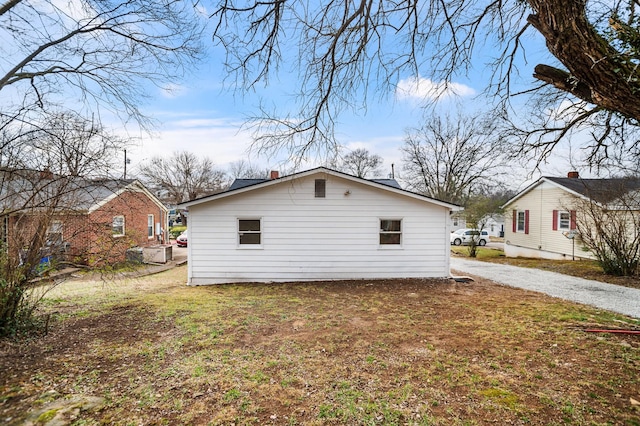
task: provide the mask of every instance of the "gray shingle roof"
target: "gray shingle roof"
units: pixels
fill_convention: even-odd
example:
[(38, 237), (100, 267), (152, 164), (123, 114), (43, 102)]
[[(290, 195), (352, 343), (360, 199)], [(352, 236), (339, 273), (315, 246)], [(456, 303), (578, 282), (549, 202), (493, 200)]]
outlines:
[(136, 180), (114, 179), (87, 179), (75, 176), (62, 176), (30, 170), (2, 170), (0, 174), (0, 212), (7, 212), (22, 211), (26, 209), (38, 209), (54, 207), (58, 210), (88, 211), (93, 206), (107, 199), (132, 184)]
[(640, 177), (599, 179), (594, 179), (545, 177), (549, 180), (570, 190), (600, 203), (607, 203), (618, 198), (627, 193), (633, 191), (640, 190)]
[(235, 179), (231, 186), (228, 188), (228, 192), (229, 191), (257, 184), (264, 182), (265, 182), (269, 179)]

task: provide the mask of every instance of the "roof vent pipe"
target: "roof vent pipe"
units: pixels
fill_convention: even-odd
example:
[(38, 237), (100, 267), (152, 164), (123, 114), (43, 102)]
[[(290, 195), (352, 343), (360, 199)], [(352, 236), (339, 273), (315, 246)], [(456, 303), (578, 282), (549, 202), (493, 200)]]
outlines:
[(567, 177), (570, 178), (576, 179), (579, 178), (579, 173), (576, 171), (570, 171), (569, 173), (568, 171)]

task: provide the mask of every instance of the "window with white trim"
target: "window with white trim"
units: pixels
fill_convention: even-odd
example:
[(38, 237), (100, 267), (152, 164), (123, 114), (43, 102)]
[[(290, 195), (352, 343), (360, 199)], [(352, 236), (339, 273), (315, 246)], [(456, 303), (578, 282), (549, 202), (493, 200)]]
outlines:
[(261, 245), (261, 219), (238, 219), (238, 241), (240, 245)]
[(125, 217), (121, 215), (117, 216), (113, 216), (112, 226), (112, 235), (115, 237), (120, 237), (125, 235)]
[(525, 211), (517, 211), (517, 222), (516, 231), (519, 232), (525, 232), (526, 228), (526, 216)]
[(559, 211), (557, 220), (559, 230), (570, 230), (571, 228), (571, 216), (570, 212), (566, 211)]
[(63, 225), (62, 221), (55, 220), (50, 223), (47, 229), (46, 242), (45, 244), (48, 246), (57, 246), (63, 243)]
[(400, 245), (402, 238), (402, 221), (399, 219), (380, 219), (380, 226), (379, 241), (380, 245)]
[(153, 239), (154, 235), (154, 216), (153, 214), (149, 214), (148, 217), (148, 225), (147, 223), (148, 231), (148, 239)]

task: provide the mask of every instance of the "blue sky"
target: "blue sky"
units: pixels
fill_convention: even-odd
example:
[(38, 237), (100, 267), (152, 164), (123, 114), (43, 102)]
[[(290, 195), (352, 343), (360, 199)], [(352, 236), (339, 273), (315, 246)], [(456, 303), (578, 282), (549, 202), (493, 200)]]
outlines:
[[(249, 151), (252, 140), (251, 133), (242, 126), (248, 116), (255, 114), (261, 101), (271, 104), (286, 103), (287, 96), (296, 90), (295, 80), (290, 74), (271, 79), (268, 87), (258, 86), (255, 91), (239, 93), (224, 85), (220, 53), (212, 48), (206, 60), (189, 77), (166, 90), (155, 87), (150, 89), (150, 101), (141, 109), (159, 124), (154, 135), (142, 135), (142, 142), (127, 150), (131, 163), (129, 170), (135, 172), (136, 165), (154, 156), (171, 156), (174, 151), (183, 150), (210, 157), (219, 168), (225, 169), (233, 162), (241, 160), (249, 161), (260, 168), (282, 169), (287, 167), (281, 163), (286, 157), (286, 152), (274, 158), (268, 158)], [(426, 91), (441, 83), (407, 74), (398, 84), (398, 90), (369, 97), (366, 109), (355, 113), (348, 111), (339, 117), (338, 136), (346, 151), (358, 148), (365, 148), (383, 158), (385, 174), (390, 172), (392, 162), (401, 174), (401, 148), (406, 128), (419, 127), (423, 114), (419, 104)], [(470, 74), (471, 78), (461, 77), (448, 83), (455, 89), (456, 96), (444, 96), (438, 103), (437, 109), (441, 111), (459, 111), (474, 114), (488, 107), (488, 101), (481, 94), (487, 83), (486, 70), (481, 60), (488, 60), (488, 56), (480, 59)], [(521, 63), (520, 83), (525, 87), (533, 82), (532, 73), (541, 56), (547, 56), (542, 40), (533, 38), (528, 51), (536, 54), (529, 57), (527, 63)], [(558, 150), (549, 165), (543, 167), (542, 174), (563, 176), (571, 168), (565, 152)], [(528, 175), (530, 170), (511, 167), (518, 176), (512, 179), (516, 187), (523, 187), (541, 174)], [(302, 167), (319, 166), (319, 160), (312, 159)]]

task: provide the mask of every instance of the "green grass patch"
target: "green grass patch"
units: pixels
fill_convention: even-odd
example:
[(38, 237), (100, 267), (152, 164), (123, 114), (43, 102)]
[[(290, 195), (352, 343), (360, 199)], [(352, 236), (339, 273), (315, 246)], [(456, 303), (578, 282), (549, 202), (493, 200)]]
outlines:
[[(493, 248), (481, 247), (476, 247), (476, 258), (482, 260), (495, 259), (504, 257), (504, 252), (501, 250)], [(469, 256), (469, 247), (465, 246), (451, 246), (451, 252), (463, 256)]]
[(565, 419), (576, 424), (628, 424), (634, 415), (627, 402), (636, 396), (640, 343), (624, 336), (583, 334), (585, 326), (632, 327), (637, 320), (503, 286), (473, 283), (463, 286), (444, 280), (358, 280), (343, 282), (225, 285), (202, 287), (186, 287), (186, 269), (177, 268), (152, 277), (107, 283), (69, 283), (61, 286), (45, 310), (64, 310), (48, 337), (40, 340), (1, 348), (0, 371), (11, 371), (0, 387), (3, 416), (20, 419), (26, 410), (21, 402), (54, 388), (59, 392), (104, 396), (109, 402), (98, 414), (79, 413), (78, 424), (283, 424), (416, 425), (519, 424), (533, 418), (537, 424), (557, 424)]

